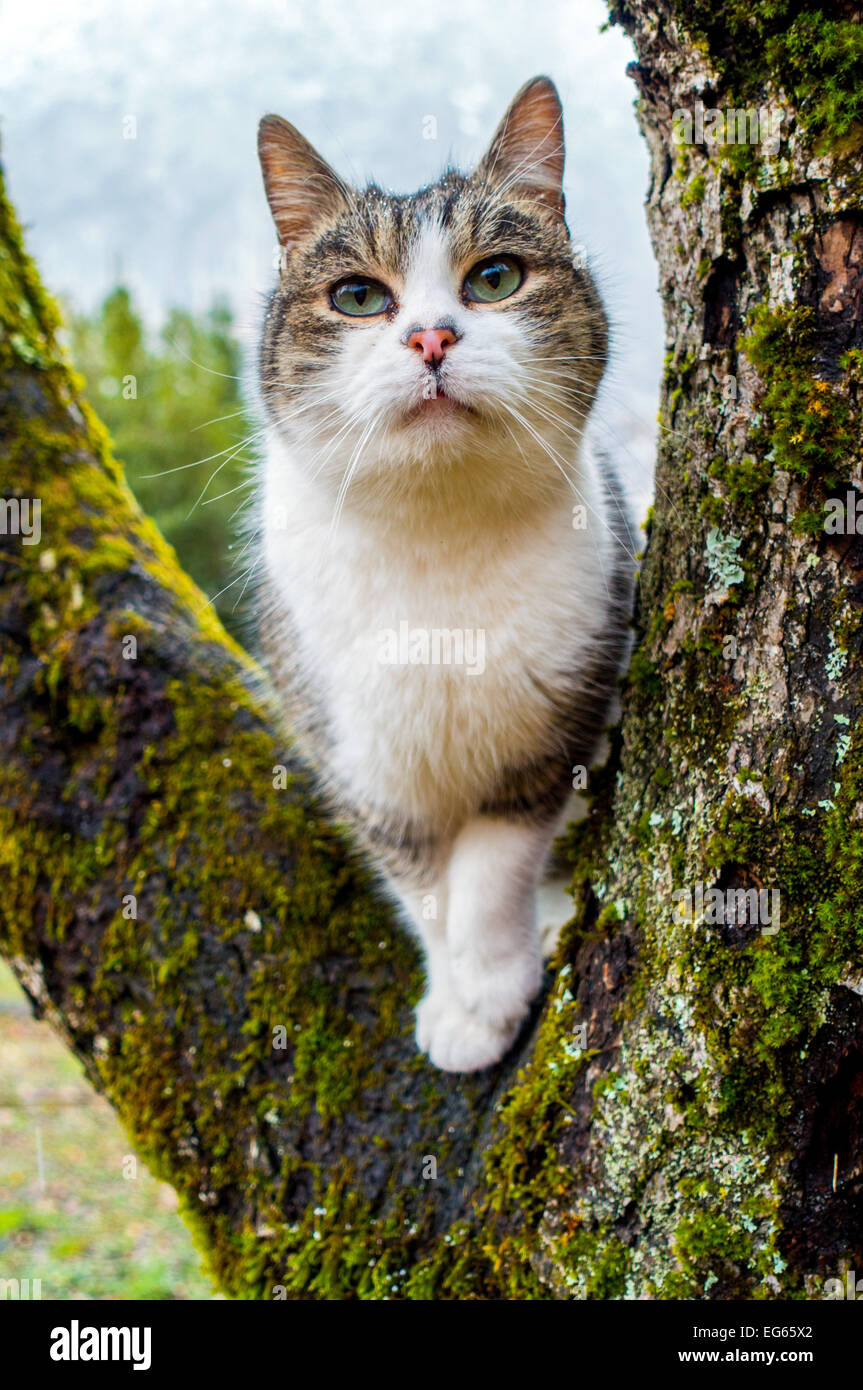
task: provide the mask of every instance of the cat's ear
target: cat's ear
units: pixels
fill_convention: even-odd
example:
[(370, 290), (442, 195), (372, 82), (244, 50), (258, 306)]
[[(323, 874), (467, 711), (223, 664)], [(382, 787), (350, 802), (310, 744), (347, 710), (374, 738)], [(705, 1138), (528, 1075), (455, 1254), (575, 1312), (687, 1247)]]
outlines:
[(259, 124), (258, 150), (268, 202), (275, 222), (280, 242), (286, 249), (290, 249), (305, 238), (321, 219), (334, 217), (347, 206), (348, 190), (340, 178), (302, 135), (288, 122), (276, 115), (265, 115)]
[(564, 197), (562, 186), (564, 163), (563, 121), (561, 103), (554, 83), (548, 77), (538, 76), (524, 85), (511, 103), (476, 171), (476, 177), (493, 186), (511, 188), (514, 193), (538, 201), (560, 215), (564, 215)]

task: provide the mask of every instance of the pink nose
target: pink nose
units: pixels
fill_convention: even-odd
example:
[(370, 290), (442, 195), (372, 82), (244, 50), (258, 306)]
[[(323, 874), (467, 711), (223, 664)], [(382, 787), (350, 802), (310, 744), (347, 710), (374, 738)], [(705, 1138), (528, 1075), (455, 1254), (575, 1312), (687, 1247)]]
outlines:
[(448, 329), (429, 329), (417, 331), (410, 334), (407, 341), (407, 346), (421, 352), (423, 363), (435, 365), (442, 361), (447, 347), (452, 345), (457, 341), (454, 332)]

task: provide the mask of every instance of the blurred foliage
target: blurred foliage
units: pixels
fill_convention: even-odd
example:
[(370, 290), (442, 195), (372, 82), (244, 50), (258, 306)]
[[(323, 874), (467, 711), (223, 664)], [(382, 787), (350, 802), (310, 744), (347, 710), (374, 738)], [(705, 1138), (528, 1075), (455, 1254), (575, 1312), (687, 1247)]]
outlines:
[(172, 309), (155, 339), (148, 334), (127, 288), (118, 285), (93, 315), (66, 311), (71, 361), (86, 380), (86, 397), (107, 426), (130, 485), (144, 510), (152, 516), (208, 599), (212, 599), (225, 625), (238, 637), (243, 635), (245, 569), (251, 561), (249, 551), (235, 566), (233, 557), (243, 550), (239, 519), (249, 495), (251, 450), (242, 446), (254, 429), (244, 412), (240, 381), (241, 349), (233, 334), (231, 310), (221, 301), (204, 314)]

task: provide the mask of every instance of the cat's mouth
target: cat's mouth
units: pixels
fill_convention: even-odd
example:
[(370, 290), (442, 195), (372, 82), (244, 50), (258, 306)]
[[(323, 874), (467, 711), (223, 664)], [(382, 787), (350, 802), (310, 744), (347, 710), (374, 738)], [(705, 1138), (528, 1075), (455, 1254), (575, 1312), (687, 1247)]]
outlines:
[(447, 393), (443, 387), (438, 385), (432, 394), (426, 395), (416, 404), (409, 408), (406, 414), (407, 421), (428, 420), (436, 418), (456, 418), (460, 416), (475, 416), (479, 413), (474, 407)]

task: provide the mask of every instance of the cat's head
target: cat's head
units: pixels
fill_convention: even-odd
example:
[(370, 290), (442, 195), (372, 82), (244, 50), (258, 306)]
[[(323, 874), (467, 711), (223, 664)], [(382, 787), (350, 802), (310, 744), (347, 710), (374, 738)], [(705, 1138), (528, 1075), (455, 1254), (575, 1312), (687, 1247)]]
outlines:
[(394, 196), (373, 185), (359, 191), (349, 187), (290, 124), (273, 115), (261, 120), (259, 149), (266, 190), (282, 249), (279, 280), (270, 302), (260, 352), (260, 379), (269, 420), (310, 475), (334, 488), (397, 485), (454, 471), (487, 472), (503, 482), (532, 474), (536, 487), (560, 478), (594, 398), (606, 360), (607, 322), (593, 281), (573, 252), (564, 216), (562, 112), (555, 86), (540, 76), (519, 91), (476, 169), (468, 175), (448, 170), (438, 182), (411, 196)]

